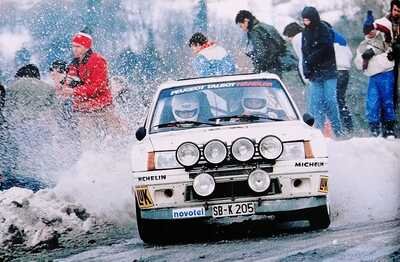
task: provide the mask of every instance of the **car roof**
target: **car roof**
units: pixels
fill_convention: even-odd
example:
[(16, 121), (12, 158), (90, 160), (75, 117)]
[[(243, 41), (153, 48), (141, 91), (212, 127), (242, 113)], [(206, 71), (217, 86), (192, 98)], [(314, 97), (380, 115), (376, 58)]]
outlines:
[(174, 80), (169, 80), (163, 83), (159, 86), (158, 91), (161, 91), (168, 88), (175, 87), (193, 85), (206, 84), (222, 82), (239, 81), (246, 80), (269, 79), (274, 79), (280, 81), (280, 79), (277, 75), (269, 73), (258, 73), (256, 74), (244, 74), (226, 75), (222, 76), (202, 77), (193, 78)]

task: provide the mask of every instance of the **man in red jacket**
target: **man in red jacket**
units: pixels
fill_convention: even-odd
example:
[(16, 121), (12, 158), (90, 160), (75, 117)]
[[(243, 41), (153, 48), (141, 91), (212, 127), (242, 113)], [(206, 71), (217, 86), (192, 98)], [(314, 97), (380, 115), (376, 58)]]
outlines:
[[(63, 84), (62, 95), (72, 97), (73, 103), (73, 109), (79, 120), (79, 128), (81, 139), (83, 146), (91, 144), (104, 138), (109, 134), (113, 126), (115, 127), (116, 118), (113, 111), (112, 96), (109, 85), (107, 63), (104, 57), (97, 53), (92, 51), (92, 37), (86, 33), (80, 32), (73, 36), (72, 41), (72, 51), (74, 58), (67, 70), (67, 74)], [(100, 133), (103, 136), (99, 140)]]

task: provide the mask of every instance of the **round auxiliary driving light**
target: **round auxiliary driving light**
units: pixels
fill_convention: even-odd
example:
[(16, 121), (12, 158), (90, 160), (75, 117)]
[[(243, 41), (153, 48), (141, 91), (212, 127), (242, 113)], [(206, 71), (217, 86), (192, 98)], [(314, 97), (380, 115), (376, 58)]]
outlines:
[(218, 140), (212, 140), (205, 145), (203, 152), (204, 152), (204, 156), (207, 161), (212, 164), (218, 164), (222, 162), (226, 159), (227, 155), (227, 149), (224, 143)]
[(200, 157), (200, 151), (198, 147), (193, 143), (189, 142), (185, 142), (178, 147), (176, 154), (176, 158), (177, 160), (182, 166), (189, 167), (194, 165), (199, 161)]
[(274, 160), (280, 157), (283, 151), (283, 145), (280, 139), (274, 136), (265, 136), (260, 142), (258, 148), (259, 146), (259, 151), (261, 156), (266, 159), (270, 160)]
[(257, 169), (250, 173), (250, 174), (248, 178), (248, 184), (251, 189), (255, 192), (260, 193), (266, 191), (270, 185), (270, 179), (268, 173), (260, 169)]
[(243, 162), (250, 161), (248, 160), (252, 159), (255, 153), (255, 148), (251, 140), (247, 138), (240, 138), (233, 142), (231, 149), (232, 156), (238, 161)]
[(210, 175), (206, 173), (201, 173), (194, 178), (193, 184), (193, 188), (196, 193), (197, 194), (204, 197), (212, 194), (215, 188), (215, 183), (214, 178)]

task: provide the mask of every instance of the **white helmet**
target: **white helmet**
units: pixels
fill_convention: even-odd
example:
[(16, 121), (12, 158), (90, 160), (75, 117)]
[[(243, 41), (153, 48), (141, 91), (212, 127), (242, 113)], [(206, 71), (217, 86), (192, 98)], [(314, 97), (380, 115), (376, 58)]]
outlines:
[(248, 87), (250, 88), (245, 88), (242, 97), (241, 103), (244, 110), (243, 114), (266, 114), (267, 112), (267, 99), (269, 96), (268, 92), (265, 88), (259, 87)]
[(187, 94), (183, 94), (174, 96), (172, 99), (172, 111), (176, 121), (197, 121), (199, 113), (199, 100), (196, 94), (192, 94), (188, 93)]

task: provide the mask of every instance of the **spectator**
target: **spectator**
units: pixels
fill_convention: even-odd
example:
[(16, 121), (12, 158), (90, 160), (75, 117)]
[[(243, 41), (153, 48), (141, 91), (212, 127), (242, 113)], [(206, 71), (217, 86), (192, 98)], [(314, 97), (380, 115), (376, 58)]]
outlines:
[[(394, 75), (393, 68), (395, 63), (387, 58), (388, 53), (390, 52), (389, 43), (385, 42), (383, 33), (374, 29), (372, 11), (368, 11), (367, 17), (364, 26), (363, 30), (366, 37), (364, 41), (362, 41), (357, 49), (357, 54), (355, 60), (356, 67), (369, 77), (366, 108), (370, 131), (372, 136), (379, 136), (382, 132), (384, 137), (394, 137), (395, 116), (393, 99)], [(383, 130), (381, 133), (381, 127)]]
[(193, 67), (196, 72), (198, 76), (205, 76), (222, 75), (233, 74), (235, 71), (235, 65), (232, 57), (227, 52), (224, 48), (211, 41), (208, 40), (206, 36), (201, 33), (194, 33), (189, 42), (189, 46), (192, 50), (195, 57), (193, 61)]
[(334, 132), (337, 137), (343, 135), (339, 115), (336, 92), (337, 82), (337, 75), (334, 45), (334, 34), (331, 28), (321, 21), (318, 11), (313, 7), (306, 6), (302, 12), (302, 16), (305, 28), (302, 34), (303, 71), (305, 76), (310, 82), (309, 104), (311, 111), (315, 118), (315, 123), (316, 127), (322, 130), (324, 126), (326, 116), (330, 121)]
[(298, 68), (301, 79), (305, 84), (307, 81), (304, 76), (303, 72), (302, 61), (303, 61), (301, 49), (302, 43), (302, 32), (305, 29), (298, 24), (299, 23), (293, 22), (289, 24), (284, 28), (283, 34), (288, 40), (292, 45), (294, 51), (298, 59)]
[(61, 60), (55, 60), (52, 64), (49, 69), (51, 78), (53, 80), (56, 92), (59, 96), (59, 99), (61, 103), (61, 111), (60, 109), (61, 116), (60, 121), (60, 125), (64, 127), (75, 128), (77, 124), (74, 120), (73, 115), (72, 105), (73, 103), (71, 97), (62, 97), (62, 85), (65, 83), (67, 65), (65, 61)]
[(65, 80), (66, 74), (67, 65), (65, 61), (61, 60), (55, 60), (52, 64), (49, 69), (51, 78), (52, 79), (57, 90), (62, 88), (62, 85)]
[(17, 74), (16, 72), (15, 77), (16, 79), (23, 78), (34, 78), (40, 80), (41, 76), (40, 77), (40, 72), (37, 66), (33, 64), (29, 64), (27, 65), (26, 65), (17, 70)]
[(259, 73), (262, 72), (269, 72), (281, 75), (285, 66), (281, 61), (287, 52), (285, 42), (278, 32), (273, 26), (262, 23), (250, 12), (246, 10), (240, 10), (236, 16), (235, 21), (243, 31), (247, 33), (248, 41), (248, 50), (247, 54), (251, 59), (253, 63), (255, 72)]
[(116, 119), (114, 115), (114, 111), (111, 91), (109, 85), (107, 62), (104, 57), (92, 50), (92, 37), (88, 34), (80, 32), (73, 36), (72, 41), (72, 51), (74, 59), (67, 69), (67, 74), (65, 82), (62, 88), (62, 95), (72, 97), (73, 103), (73, 111), (77, 114), (79, 129), (82, 147), (88, 149), (93, 149), (92, 144), (103, 139), (112, 132)]
[[(390, 13), (383, 17), (374, 21), (374, 27), (379, 31), (383, 32), (385, 37), (385, 42), (389, 43), (392, 49), (392, 50), (388, 55), (389, 60), (394, 61), (394, 79), (395, 77), (393, 92), (393, 99), (395, 111), (398, 107), (399, 101), (398, 97), (400, 81), (400, 72), (399, 74), (400, 69), (399, 64), (400, 66), (400, 0), (392, 0), (390, 3)], [(400, 135), (400, 129), (397, 130), (397, 135)]]
[(2, 111), (4, 119), (0, 129), (1, 140), (5, 141), (0, 148), (0, 171), (5, 175), (0, 186), (2, 190), (16, 186), (28, 188), (35, 191), (47, 185), (37, 177), (43, 176), (43, 171), (42, 167), (46, 165), (46, 170), (51, 170), (55, 161), (48, 161), (52, 152), (49, 146), (53, 140), (56, 129), (52, 126), (54, 109), (57, 103), (55, 96), (54, 88), (39, 79), (40, 75), (38, 68), (34, 65), (30, 64), (22, 67), (17, 72), (15, 76), (16, 80), (6, 89), (5, 102)]
[(351, 133), (353, 130), (353, 126), (351, 114), (346, 104), (346, 94), (350, 76), (350, 72), (353, 55), (350, 48), (347, 43), (347, 41), (344, 36), (332, 28), (332, 27), (329, 23), (325, 22), (332, 30), (334, 34), (334, 45), (335, 55), (337, 70), (337, 98), (339, 110), (340, 119), (341, 119), (342, 126), (346, 133)]
[[(349, 71), (351, 67), (352, 54), (350, 49), (345, 38), (339, 33), (333, 29), (329, 24), (325, 22), (328, 26), (332, 28), (334, 34), (334, 42), (335, 58), (338, 72), (337, 89), (337, 98), (339, 107), (339, 111), (342, 125), (345, 129), (347, 133), (351, 133), (353, 129), (351, 114), (348, 109), (345, 98), (346, 93), (349, 80)], [(302, 66), (301, 41), (303, 29), (298, 23), (294, 22), (287, 25), (284, 30), (283, 33), (288, 39), (291, 42), (296, 54), (299, 59), (299, 69), (303, 82), (305, 82), (303, 72)]]

